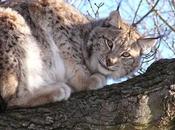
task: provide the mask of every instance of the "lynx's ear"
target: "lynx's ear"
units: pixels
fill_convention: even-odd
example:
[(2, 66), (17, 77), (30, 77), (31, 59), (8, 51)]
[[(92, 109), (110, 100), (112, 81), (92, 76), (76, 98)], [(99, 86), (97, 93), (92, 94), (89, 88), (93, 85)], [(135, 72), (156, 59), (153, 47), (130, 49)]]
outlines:
[(140, 40), (139, 38), (137, 42), (141, 48), (142, 52), (142, 54), (146, 54), (150, 52), (152, 48), (156, 45), (156, 38), (140, 38)]
[(118, 28), (121, 28), (122, 21), (119, 11), (115, 11), (111, 12), (111, 13), (109, 17), (106, 22), (107, 22), (107, 24), (114, 26)]

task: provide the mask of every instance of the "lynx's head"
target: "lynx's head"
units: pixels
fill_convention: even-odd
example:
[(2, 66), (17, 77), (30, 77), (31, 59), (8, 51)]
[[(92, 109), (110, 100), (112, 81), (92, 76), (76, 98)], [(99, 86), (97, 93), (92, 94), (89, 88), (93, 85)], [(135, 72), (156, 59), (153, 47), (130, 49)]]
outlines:
[(90, 34), (89, 37), (87, 45), (87, 54), (89, 59), (88, 63), (90, 68), (92, 72), (99, 72), (105, 75), (110, 76), (117, 78), (130, 74), (139, 67), (140, 63), (141, 57), (144, 53), (150, 51), (150, 50), (155, 44), (155, 39), (153, 38), (145, 38), (139, 35), (139, 33), (131, 26), (130, 26), (122, 21), (118, 11), (113, 11), (108, 18), (104, 20), (102, 25), (100, 26), (95, 27)]

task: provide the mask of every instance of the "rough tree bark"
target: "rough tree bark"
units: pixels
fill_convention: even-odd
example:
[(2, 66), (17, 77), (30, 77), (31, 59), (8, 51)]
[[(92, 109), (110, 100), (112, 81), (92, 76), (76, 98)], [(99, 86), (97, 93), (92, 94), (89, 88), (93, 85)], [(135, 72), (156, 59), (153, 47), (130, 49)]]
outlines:
[[(8, 110), (6, 113), (0, 114), (0, 130), (15, 130), (13, 129), (22, 130), (26, 129), (47, 130), (53, 129), (58, 130), (96, 130), (113, 129), (117, 130), (120, 129), (124, 129), (133, 130), (145, 127), (149, 130), (157, 128), (158, 130), (163, 129), (172, 122), (175, 115), (175, 59), (161, 60), (151, 65), (145, 74), (141, 75), (122, 83), (109, 86), (107, 86), (103, 89), (95, 91), (80, 92), (72, 94), (71, 98), (67, 101), (60, 102), (52, 104), (45, 105), (40, 107), (28, 109), (22, 109)], [(173, 130), (175, 128), (170, 128)]]

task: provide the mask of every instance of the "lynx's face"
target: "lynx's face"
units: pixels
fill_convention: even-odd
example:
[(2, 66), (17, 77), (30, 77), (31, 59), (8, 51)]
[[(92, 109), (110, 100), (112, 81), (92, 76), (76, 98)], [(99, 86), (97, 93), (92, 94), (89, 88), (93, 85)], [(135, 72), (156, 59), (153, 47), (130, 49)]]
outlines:
[[(128, 75), (138, 68), (140, 64), (141, 56), (146, 50), (151, 48), (154, 44), (154, 40), (149, 38), (145, 39), (140, 36), (135, 30), (128, 25), (124, 23), (117, 21), (113, 23), (111, 17), (106, 20), (106, 22), (104, 26), (95, 28), (91, 33), (89, 39), (87, 46), (88, 46), (88, 52), (90, 59), (89, 58), (90, 65), (89, 65), (91, 70), (95, 72), (99, 72), (105, 75), (111, 76), (117, 78)], [(118, 14), (115, 14), (117, 18), (118, 21), (120, 19), (119, 18)]]

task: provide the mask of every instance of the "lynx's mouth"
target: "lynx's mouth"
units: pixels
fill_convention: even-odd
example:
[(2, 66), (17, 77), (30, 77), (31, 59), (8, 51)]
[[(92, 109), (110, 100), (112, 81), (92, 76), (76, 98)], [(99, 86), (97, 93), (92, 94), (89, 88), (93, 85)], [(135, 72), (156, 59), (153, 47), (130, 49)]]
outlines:
[(108, 70), (110, 70), (106, 65), (106, 63), (104, 61), (100, 60), (99, 61), (100, 65), (104, 68)]
[(99, 58), (99, 64), (105, 69), (109, 71), (116, 71), (118, 67), (116, 66), (107, 66), (106, 60), (101, 58), (100, 60)]

